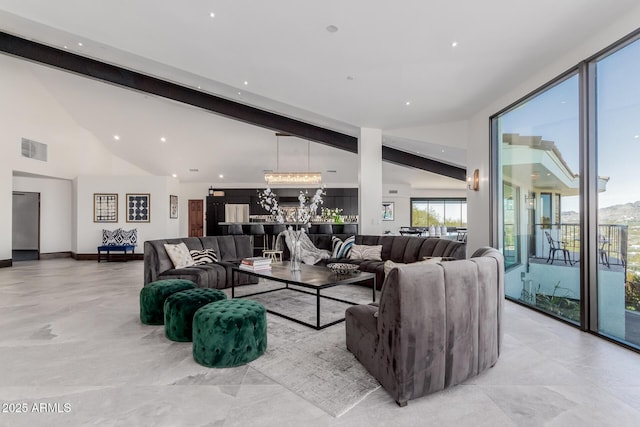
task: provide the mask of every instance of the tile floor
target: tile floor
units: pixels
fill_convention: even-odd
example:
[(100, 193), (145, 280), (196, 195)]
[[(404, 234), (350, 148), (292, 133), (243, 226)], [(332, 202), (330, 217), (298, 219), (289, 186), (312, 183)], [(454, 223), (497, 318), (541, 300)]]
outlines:
[(220, 370), (203, 368), (193, 362), (185, 343), (169, 343), (162, 338), (163, 329), (141, 325), (138, 318), (138, 296), (142, 280), (142, 262), (101, 263), (64, 259), (35, 262), (25, 261), (0, 270), (0, 426), (58, 426), (111, 425), (134, 426), (540, 426), (640, 426), (640, 355), (624, 349), (511, 303), (505, 302), (505, 341), (502, 355), (496, 366), (478, 377), (446, 391), (412, 401), (404, 408), (399, 408), (381, 388), (340, 418), (334, 418), (253, 369), (246, 366)]

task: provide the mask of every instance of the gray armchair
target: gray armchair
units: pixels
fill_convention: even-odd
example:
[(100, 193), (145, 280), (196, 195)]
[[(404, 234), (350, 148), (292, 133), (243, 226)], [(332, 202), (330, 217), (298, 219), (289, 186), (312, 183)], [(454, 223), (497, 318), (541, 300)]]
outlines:
[(385, 279), (379, 305), (359, 305), (348, 308), (346, 312), (346, 346), (394, 398), (400, 406), (405, 406), (409, 400), (441, 390), (460, 383), (491, 367), (497, 362), (502, 341), (501, 319), (504, 296), (504, 261), (501, 253), (492, 248), (482, 248), (475, 252), (471, 259), (429, 264), (400, 266), (390, 271)]

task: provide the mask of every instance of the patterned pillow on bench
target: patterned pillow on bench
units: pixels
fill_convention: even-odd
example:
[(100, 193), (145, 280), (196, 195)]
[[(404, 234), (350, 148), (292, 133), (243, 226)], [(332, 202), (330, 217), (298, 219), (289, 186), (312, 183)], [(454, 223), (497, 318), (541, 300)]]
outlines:
[(137, 229), (125, 230), (119, 228), (115, 230), (110, 230), (102, 229), (102, 245), (108, 246), (115, 245), (113, 246), (133, 245), (133, 246), (137, 245)]

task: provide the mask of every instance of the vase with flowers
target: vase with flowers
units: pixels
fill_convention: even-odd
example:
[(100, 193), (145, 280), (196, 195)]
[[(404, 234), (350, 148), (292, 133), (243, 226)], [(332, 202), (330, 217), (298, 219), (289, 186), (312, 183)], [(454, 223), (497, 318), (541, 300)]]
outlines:
[(292, 271), (299, 271), (301, 268), (301, 235), (305, 232), (305, 228), (310, 227), (310, 222), (316, 214), (319, 205), (323, 204), (324, 186), (316, 190), (315, 194), (309, 198), (307, 192), (301, 190), (298, 196), (299, 205), (288, 217), (278, 203), (278, 196), (268, 187), (258, 194), (258, 204), (270, 213), (278, 223), (285, 223), (287, 219), (295, 223), (295, 230), (290, 225), (288, 234), (291, 240), (290, 250), (291, 254), (290, 267)]

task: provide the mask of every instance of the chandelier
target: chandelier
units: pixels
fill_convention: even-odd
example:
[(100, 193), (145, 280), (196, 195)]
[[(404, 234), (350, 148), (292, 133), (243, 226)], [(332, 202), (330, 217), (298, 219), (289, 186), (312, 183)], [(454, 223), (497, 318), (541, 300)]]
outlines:
[(310, 142), (307, 140), (307, 172), (279, 172), (279, 136), (292, 136), (288, 134), (276, 133), (277, 140), (276, 165), (276, 171), (265, 171), (264, 178), (268, 185), (292, 185), (307, 184), (311, 185), (316, 184), (320, 184), (322, 180), (322, 176), (321, 172), (309, 172), (310, 156)]

